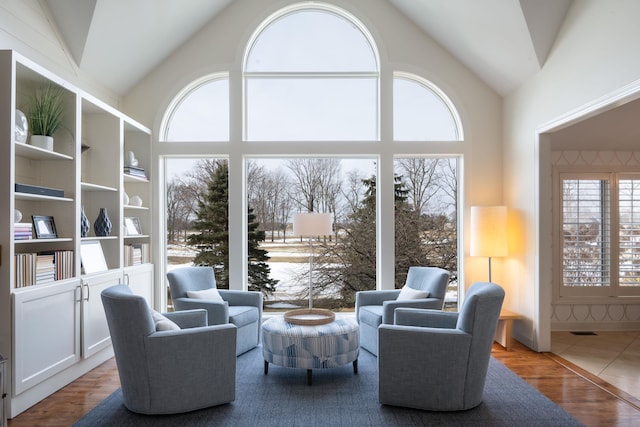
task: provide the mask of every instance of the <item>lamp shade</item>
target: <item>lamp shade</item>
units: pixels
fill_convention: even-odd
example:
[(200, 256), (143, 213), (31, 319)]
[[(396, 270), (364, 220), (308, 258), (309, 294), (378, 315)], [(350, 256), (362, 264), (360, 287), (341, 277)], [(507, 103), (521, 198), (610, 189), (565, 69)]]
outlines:
[(507, 232), (507, 208), (504, 206), (471, 206), (470, 239), (470, 256), (503, 257), (508, 255)]
[(293, 215), (293, 235), (298, 236), (315, 236), (332, 235), (332, 213), (299, 213)]

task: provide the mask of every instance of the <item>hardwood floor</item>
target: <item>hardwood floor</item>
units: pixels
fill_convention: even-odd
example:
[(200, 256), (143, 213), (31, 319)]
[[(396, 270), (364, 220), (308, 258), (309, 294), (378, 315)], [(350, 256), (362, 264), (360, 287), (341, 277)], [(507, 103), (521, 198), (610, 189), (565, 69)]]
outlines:
[[(640, 426), (640, 401), (632, 396), (612, 386), (584, 370), (551, 353), (536, 353), (515, 341), (513, 351), (505, 351), (501, 346), (494, 344), (492, 355), (546, 396), (587, 426)], [(115, 361), (111, 359), (15, 418), (9, 421), (9, 427), (70, 426), (117, 388), (119, 384)]]

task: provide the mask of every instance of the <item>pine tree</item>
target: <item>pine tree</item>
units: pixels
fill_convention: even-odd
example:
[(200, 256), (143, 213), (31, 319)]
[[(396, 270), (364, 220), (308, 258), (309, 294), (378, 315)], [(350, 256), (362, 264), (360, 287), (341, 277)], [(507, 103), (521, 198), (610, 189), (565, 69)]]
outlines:
[(259, 243), (265, 240), (265, 230), (258, 230), (259, 223), (255, 221), (256, 217), (252, 208), (248, 208), (248, 253), (249, 263), (248, 268), (249, 286), (249, 290), (258, 290), (268, 294), (273, 292), (278, 281), (274, 279), (269, 278), (270, 272), (270, 268), (266, 262), (269, 258), (266, 250), (260, 249)]
[[(228, 164), (226, 160), (216, 161), (216, 166), (207, 185), (207, 191), (205, 197), (199, 202), (193, 227), (198, 233), (189, 236), (188, 243), (198, 249), (198, 253), (193, 261), (194, 265), (205, 266), (213, 266), (218, 288), (229, 289), (229, 230), (228, 219), (229, 215), (228, 200)], [(269, 278), (270, 269), (266, 262), (269, 258), (266, 251), (259, 248), (259, 243), (265, 239), (264, 231), (259, 231), (252, 209), (249, 207), (248, 218), (248, 240), (249, 258), (248, 262), (249, 290), (259, 290), (266, 293), (272, 293), (278, 281)]]

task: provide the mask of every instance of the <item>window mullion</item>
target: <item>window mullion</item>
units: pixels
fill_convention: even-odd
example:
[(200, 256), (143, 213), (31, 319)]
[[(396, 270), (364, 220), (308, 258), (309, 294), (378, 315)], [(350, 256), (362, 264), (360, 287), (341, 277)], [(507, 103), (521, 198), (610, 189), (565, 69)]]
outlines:
[(610, 179), (610, 189), (611, 193), (609, 198), (610, 200), (609, 210), (610, 224), (609, 231), (610, 253), (609, 257), (610, 267), (610, 296), (614, 296), (619, 294), (620, 260), (620, 217), (619, 194), (619, 176), (613, 172)]

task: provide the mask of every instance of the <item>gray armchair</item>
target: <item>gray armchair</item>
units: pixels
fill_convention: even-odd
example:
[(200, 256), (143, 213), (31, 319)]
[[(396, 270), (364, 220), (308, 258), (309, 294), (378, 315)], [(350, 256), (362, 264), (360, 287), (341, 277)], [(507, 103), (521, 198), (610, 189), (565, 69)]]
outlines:
[(207, 326), (207, 311), (197, 310), (163, 314), (183, 329), (157, 331), (152, 312), (143, 297), (133, 294), (127, 285), (116, 285), (104, 290), (101, 295), (115, 355), (125, 406), (131, 411), (144, 414), (169, 414), (186, 412), (231, 402), (235, 399), (236, 363), (235, 349), (236, 345), (236, 329), (234, 325)]
[(224, 301), (215, 301), (202, 299), (190, 298), (186, 292), (191, 291), (199, 291), (216, 288), (216, 283), (213, 268), (204, 266), (186, 267), (175, 269), (167, 273), (173, 304), (175, 310), (206, 309), (208, 313), (208, 325), (231, 323), (237, 327), (237, 347), (236, 354), (239, 355), (258, 346), (260, 339), (260, 328), (262, 320), (262, 313), (263, 297), (261, 292), (249, 291), (240, 291), (219, 289), (218, 292)]
[(430, 294), (425, 298), (406, 300), (396, 300), (401, 291), (399, 289), (393, 290), (384, 290), (362, 291), (356, 293), (356, 318), (360, 326), (360, 345), (374, 355), (378, 355), (378, 327), (382, 324), (389, 324), (393, 323), (395, 309), (399, 307), (406, 307), (442, 310), (449, 279), (449, 272), (443, 269), (435, 267), (409, 267), (405, 285), (416, 290), (425, 291)]
[(460, 312), (400, 308), (395, 311), (395, 325), (381, 325), (379, 329), (379, 352), (378, 359), (379, 381), (379, 403), (435, 411), (467, 410), (481, 403), (495, 333), (504, 297), (504, 290), (494, 283), (476, 282), (469, 288)]

